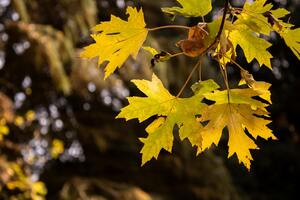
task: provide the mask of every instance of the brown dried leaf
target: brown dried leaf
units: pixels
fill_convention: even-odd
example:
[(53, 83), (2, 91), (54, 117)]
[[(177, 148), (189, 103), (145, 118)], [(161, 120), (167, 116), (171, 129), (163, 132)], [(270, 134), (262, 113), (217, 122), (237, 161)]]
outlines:
[(208, 26), (201, 24), (197, 24), (199, 25), (190, 28), (188, 36), (188, 39), (182, 40), (178, 42), (177, 41), (177, 46), (179, 46), (182, 50), (184, 54), (191, 57), (195, 57), (201, 55), (206, 48), (205, 42), (204, 42), (207, 36), (208, 36), (207, 27)]

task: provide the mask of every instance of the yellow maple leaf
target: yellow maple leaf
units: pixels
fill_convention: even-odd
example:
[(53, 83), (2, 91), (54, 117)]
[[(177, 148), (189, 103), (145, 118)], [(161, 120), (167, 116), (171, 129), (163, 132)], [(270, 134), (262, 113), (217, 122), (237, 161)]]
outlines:
[[(276, 31), (283, 38), (287, 45), (300, 60), (300, 28), (292, 29), (294, 25), (285, 22), (280, 19), (291, 13), (289, 11), (283, 8), (279, 8), (274, 10), (271, 10), (273, 6), (272, 4), (266, 4), (267, 0), (257, 0), (251, 3), (246, 2), (244, 5), (243, 10), (237, 15), (238, 19), (234, 23), (234, 27), (241, 26), (241, 27), (245, 26), (252, 31), (242, 32), (244, 33), (236, 40), (239, 40), (243, 37), (248, 36), (248, 41), (255, 42), (252, 44), (257, 44), (258, 40), (256, 39), (257, 42), (254, 41), (254, 37), (250, 37), (250, 36), (247, 32), (254, 32), (258, 34), (262, 34), (269, 35), (271, 31)], [(264, 56), (262, 56), (257, 59), (260, 62), (270, 68), (268, 60), (271, 58), (269, 54), (261, 48), (267, 49), (268, 47), (267, 43), (263, 44), (261, 40), (261, 47), (258, 52), (260, 53), (264, 52)], [(246, 47), (249, 48), (248, 54), (250, 52), (250, 46), (244, 44), (245, 48), (241, 47), (243, 48), (244, 52)], [(245, 54), (248, 62), (251, 58)], [(235, 28), (238, 30), (241, 28)], [(234, 34), (233, 37), (237, 37)], [(251, 52), (255, 52), (251, 50)], [(264, 61), (263, 57), (265, 57)]]
[(210, 106), (202, 113), (201, 120), (202, 122), (209, 121), (207, 125), (201, 130), (202, 140), (202, 152), (213, 144), (218, 145), (220, 139), (224, 128), (227, 127), (229, 134), (228, 147), (229, 145), (229, 152), (228, 157), (236, 154), (239, 161), (245, 165), (250, 170), (250, 161), (253, 160), (249, 149), (258, 149), (258, 148), (254, 141), (245, 134), (246, 129), (255, 139), (259, 136), (265, 139), (271, 138), (276, 139), (271, 130), (267, 126), (271, 121), (263, 118), (260, 116), (268, 116), (268, 113), (265, 108), (266, 104), (252, 98), (252, 97), (261, 95), (261, 91), (256, 91), (252, 89), (235, 89), (228, 91), (219, 91), (212, 94), (203, 94), (207, 99), (217, 102)]
[(286, 44), (293, 52), (300, 61), (300, 28), (295, 29), (291, 29), (287, 28), (279, 32), (280, 35), (284, 40)]
[(127, 10), (128, 17), (128, 21), (125, 21), (115, 16), (111, 15), (111, 20), (107, 22), (103, 22), (93, 28), (93, 31), (100, 33), (90, 35), (96, 42), (85, 48), (83, 52), (81, 53), (81, 57), (86, 58), (90, 58), (99, 57), (98, 63), (102, 65), (105, 61), (109, 61), (105, 69), (105, 79), (119, 67), (120, 68), (128, 58), (131, 55), (135, 59), (147, 36), (148, 32), (144, 19), (144, 15), (142, 9), (138, 11), (137, 9), (132, 7), (128, 7)]
[(278, 8), (278, 9), (270, 11), (269, 16), (273, 24), (272, 28), (275, 31), (283, 38), (287, 46), (289, 47), (299, 60), (300, 60), (300, 28), (294, 28), (294, 25), (283, 21), (283, 20), (279, 19), (282, 18), (289, 14), (290, 14), (290, 12), (283, 8)]
[(246, 1), (244, 5), (243, 9), (239, 15), (235, 15), (239, 18), (235, 21), (235, 25), (239, 25), (241, 24), (245, 25), (254, 32), (262, 34), (269, 35), (272, 30), (272, 26), (268, 23), (268, 19), (264, 14), (272, 9), (273, 5), (269, 3), (270, 4), (266, 4), (266, 0), (257, 0), (251, 3), (250, 3)]
[(253, 77), (253, 75), (248, 72), (249, 71), (244, 70), (242, 71), (241, 72), (241, 76), (242, 78), (240, 82), (239, 81), (239, 86), (247, 84), (249, 87), (260, 93), (259, 97), (260, 97), (265, 100), (271, 104), (272, 104), (270, 88), (271, 86), (271, 84), (266, 82), (260, 81), (256, 81)]
[(152, 81), (142, 80), (134, 80), (135, 85), (148, 97), (128, 97), (129, 104), (127, 107), (123, 108), (117, 118), (124, 118), (128, 120), (136, 118), (141, 122), (153, 116), (158, 116), (158, 119), (154, 120), (146, 129), (148, 134), (147, 138), (140, 138), (144, 145), (141, 151), (142, 155), (142, 165), (154, 157), (157, 158), (161, 150), (164, 149), (170, 152), (172, 151), (173, 141), (173, 129), (176, 124), (179, 128), (179, 135), (182, 140), (188, 138), (192, 145), (197, 146), (199, 150), (201, 146), (201, 134), (196, 133), (203, 126), (196, 120), (196, 116), (206, 105), (201, 102), (204, 93), (208, 93), (218, 88), (217, 84), (211, 80), (201, 82), (198, 86), (195, 96), (188, 98), (178, 98), (170, 94), (159, 79), (153, 74)]
[(195, 17), (204, 16), (208, 14), (212, 9), (212, 5), (211, 0), (177, 0), (178, 2), (182, 7), (176, 7), (166, 8), (162, 8), (162, 11), (169, 14), (174, 15), (182, 15), (186, 17)]
[(279, 18), (285, 17), (286, 15), (290, 14), (290, 11), (289, 11), (284, 8), (277, 8), (279, 9), (271, 10), (271, 13), (274, 17)]
[(230, 30), (229, 37), (228, 39), (230, 40), (234, 47), (235, 49), (238, 45), (241, 47), (248, 62), (249, 63), (255, 59), (257, 60), (260, 66), (264, 65), (271, 69), (272, 69), (270, 60), (272, 56), (267, 50), (271, 45), (271, 43), (270, 43), (265, 40), (261, 38), (259, 38), (257, 34), (251, 31), (244, 26), (240, 25), (242, 26), (233, 26), (236, 27), (232, 30)]

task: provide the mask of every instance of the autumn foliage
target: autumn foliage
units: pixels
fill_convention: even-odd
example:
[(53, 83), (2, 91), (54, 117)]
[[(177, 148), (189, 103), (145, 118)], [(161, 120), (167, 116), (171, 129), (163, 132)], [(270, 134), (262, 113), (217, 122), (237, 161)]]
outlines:
[[(236, 62), (236, 51), (238, 47), (242, 48), (245, 58), (249, 63), (256, 60), (260, 66), (265, 66), (272, 70), (271, 61), (272, 56), (268, 50), (273, 45), (265, 38), (273, 32), (278, 33), (299, 60), (300, 58), (300, 28), (296, 28), (291, 24), (283, 20), (290, 12), (283, 8), (273, 9), (273, 5), (263, 0), (257, 0), (252, 3), (246, 2), (242, 8), (234, 8), (226, 0), (223, 8), (212, 22), (202, 22), (192, 27), (172, 25), (154, 28), (146, 28), (143, 10), (131, 7), (127, 8), (128, 20), (123, 20), (115, 16), (111, 16), (111, 21), (103, 22), (93, 28), (92, 38), (96, 41), (84, 49), (81, 55), (84, 59), (98, 57), (99, 65), (108, 62), (105, 67), (105, 78), (109, 77), (116, 69), (121, 67), (130, 55), (135, 59), (147, 37), (148, 33), (165, 28), (182, 28), (187, 30), (187, 38), (177, 42), (179, 53), (174, 54), (166, 52), (160, 57), (160, 51), (146, 46), (142, 49), (148, 51), (155, 57), (157, 62), (166, 61), (176, 56), (186, 56), (200, 59), (191, 72), (192, 75), (201, 65), (203, 56), (208, 56), (217, 61), (225, 81), (226, 89), (221, 89), (219, 85), (212, 80), (197, 81), (192, 87), (194, 95), (188, 98), (181, 98), (182, 91), (186, 88), (186, 83), (176, 97), (171, 95), (154, 73), (151, 80), (132, 80), (138, 89), (146, 95), (145, 97), (128, 97), (129, 105), (122, 109), (117, 118), (123, 118), (127, 120), (138, 119), (141, 123), (153, 116), (157, 118), (146, 128), (147, 138), (140, 138), (144, 145), (141, 151), (143, 165), (153, 158), (157, 158), (162, 148), (172, 153), (174, 136), (173, 132), (175, 127), (178, 127), (180, 140), (188, 139), (192, 145), (197, 147), (197, 155), (214, 145), (218, 145), (224, 129), (227, 128), (229, 134), (228, 143), (228, 157), (235, 155), (249, 170), (252, 158), (250, 149), (258, 149), (255, 140), (258, 136), (267, 139), (276, 139), (268, 125), (271, 123), (270, 114), (266, 109), (271, 103), (270, 83), (255, 81), (250, 73)], [(211, 12), (212, 8), (211, 0), (177, 0), (181, 7), (163, 8), (163, 12), (174, 17), (202, 17)], [(229, 88), (227, 70), (228, 65), (235, 65), (241, 71), (241, 81), (238, 88)], [(215, 102), (209, 105), (203, 102), (204, 99)], [(190, 81), (190, 76), (186, 81)]]

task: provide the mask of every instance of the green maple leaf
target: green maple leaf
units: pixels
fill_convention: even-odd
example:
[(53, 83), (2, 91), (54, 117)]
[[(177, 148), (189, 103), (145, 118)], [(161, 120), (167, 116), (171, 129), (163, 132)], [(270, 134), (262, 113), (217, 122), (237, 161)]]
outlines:
[(129, 15), (128, 21), (125, 21), (119, 18), (112, 15), (111, 17), (111, 21), (107, 22), (103, 22), (93, 28), (94, 31), (99, 33), (90, 35), (96, 42), (85, 48), (83, 52), (81, 53), (81, 57), (86, 58), (90, 58), (99, 57), (98, 61), (99, 65), (106, 61), (110, 61), (105, 68), (105, 79), (119, 67), (120, 68), (128, 58), (131, 54), (135, 59), (146, 38), (148, 33), (144, 19), (144, 15), (142, 10), (138, 11), (136, 8), (128, 7), (127, 12)]
[[(258, 149), (258, 148), (254, 141), (245, 134), (246, 129), (255, 139), (259, 136), (265, 139), (270, 139), (268, 138), (276, 139), (271, 130), (267, 126), (271, 121), (259, 116), (268, 116), (268, 113), (265, 108), (268, 105), (252, 98), (255, 96), (265, 95), (268, 91), (249, 89), (233, 89), (229, 91), (219, 91), (212, 94), (205, 94), (204, 97), (215, 102), (216, 103), (206, 108), (206, 110), (202, 113), (201, 120), (203, 122), (208, 121), (208, 123), (201, 131), (202, 139), (202, 149), (203, 151), (208, 148), (213, 144), (217, 145), (219, 142), (224, 128), (228, 127), (229, 137), (228, 143), (229, 149), (228, 157), (236, 154), (239, 161), (245, 165), (250, 170), (250, 161), (253, 160), (249, 149)], [(266, 86), (270, 86), (266, 82)], [(266, 88), (268, 87), (261, 87)]]
[(162, 8), (162, 11), (169, 14), (176, 16), (177, 15), (181, 15), (187, 17), (195, 17), (204, 16), (208, 14), (212, 9), (212, 5), (211, 0), (177, 0), (179, 4), (183, 7), (176, 7), (166, 8)]
[(201, 111), (206, 105), (200, 102), (203, 98), (203, 94), (208, 93), (218, 88), (217, 84), (211, 80), (201, 82), (195, 96), (188, 98), (178, 98), (170, 94), (167, 89), (165, 89), (161, 81), (154, 74), (151, 81), (143, 80), (134, 80), (133, 82), (147, 97), (128, 97), (129, 105), (122, 109), (117, 118), (124, 118), (127, 120), (137, 118), (140, 123), (153, 116), (158, 116), (158, 118), (148, 126), (146, 130), (148, 134), (148, 138), (142, 138), (141, 140), (144, 144), (144, 145), (141, 151), (142, 155), (142, 165), (143, 165), (152, 158), (157, 158), (161, 150), (164, 149), (170, 152), (172, 151), (173, 139), (173, 130), (176, 125), (179, 127), (179, 132), (181, 140), (188, 138), (192, 144), (200, 148), (201, 146), (201, 134), (196, 134), (202, 126), (197, 120), (195, 116), (201, 113)]

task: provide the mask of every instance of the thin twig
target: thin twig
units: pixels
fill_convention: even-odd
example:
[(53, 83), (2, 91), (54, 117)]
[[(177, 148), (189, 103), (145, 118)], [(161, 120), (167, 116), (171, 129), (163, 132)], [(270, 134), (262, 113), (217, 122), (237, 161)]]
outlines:
[(224, 54), (222, 54), (218, 52), (217, 54), (218, 56), (222, 56), (228, 59), (234, 64), (242, 71), (246, 71), (249, 72), (246, 70), (240, 65), (231, 58), (227, 56)]
[(203, 28), (204, 26), (202, 24), (198, 23), (198, 27), (205, 33), (207, 34), (205, 35), (209, 35), (209, 33)]
[(220, 62), (218, 62), (219, 67), (222, 75), (223, 77), (224, 82), (226, 86), (227, 89), (226, 79), (226, 76), (223, 68)]
[(212, 43), (207, 49), (206, 52), (212, 48), (215, 44), (219, 42), (221, 34), (222, 34), (224, 28), (226, 17), (227, 12), (229, 4), (229, 0), (226, 0), (225, 2), (223, 15), (222, 18), (221, 24), (217, 35), (215, 39)]
[(234, 59), (229, 58), (231, 62), (235, 64), (240, 70), (246, 72), (244, 71), (249, 72), (243, 68), (243, 67), (233, 60)]
[[(221, 34), (222, 34), (224, 28), (226, 17), (227, 12), (229, 4), (229, 0), (225, 0), (224, 11), (220, 27), (217, 35), (213, 42), (201, 53), (200, 57), (209, 51), (215, 44), (219, 42)], [(182, 93), (185, 88), (192, 77), (193, 74), (197, 68), (200, 62), (200, 60), (199, 60), (192, 70), (190, 74), (185, 83), (176, 97), (179, 97)]]
[(175, 28), (176, 29), (184, 29), (189, 30), (190, 28), (191, 27), (180, 25), (168, 25), (164, 26), (161, 26), (153, 28), (148, 28), (148, 31), (153, 31), (165, 29)]
[(227, 90), (227, 94), (228, 102), (230, 102), (230, 94), (229, 96), (230, 90), (229, 85), (227, 72), (226, 67), (227, 66), (223, 67), (220, 62), (218, 62), (219, 66), (220, 69), (224, 80), (225, 85)]
[(202, 81), (202, 56), (200, 59), (200, 64), (198, 70), (198, 77), (199, 81)]
[(228, 73), (225, 65), (224, 70), (225, 78), (225, 82), (227, 89), (227, 93), (228, 103), (230, 103), (230, 90), (228, 77)]
[(201, 59), (199, 59), (199, 60), (193, 68), (187, 79), (179, 92), (176, 96), (178, 98), (180, 97), (187, 85), (191, 79), (193, 74), (194, 74), (195, 71), (201, 63)]
[(170, 55), (170, 58), (172, 58), (182, 55), (184, 55), (184, 52), (181, 52), (177, 53)]
[(234, 64), (242, 71), (248, 71), (246, 70), (240, 65), (239, 64), (229, 57), (225, 55), (222, 55), (228, 59), (230, 59), (230, 61)]
[(225, 81), (226, 87), (228, 91), (230, 90), (229, 83), (228, 74), (226, 66), (225, 65), (223, 69), (224, 71), (225, 77)]
[(219, 52), (216, 53), (218, 54), (216, 54), (218, 58), (217, 61), (219, 65), (220, 70), (222, 74), (227, 91), (227, 94), (228, 102), (230, 102), (230, 97), (229, 93), (230, 93), (229, 83), (227, 71), (226, 67), (226, 63), (225, 66), (220, 62), (221, 58), (220, 56), (225, 56)]

